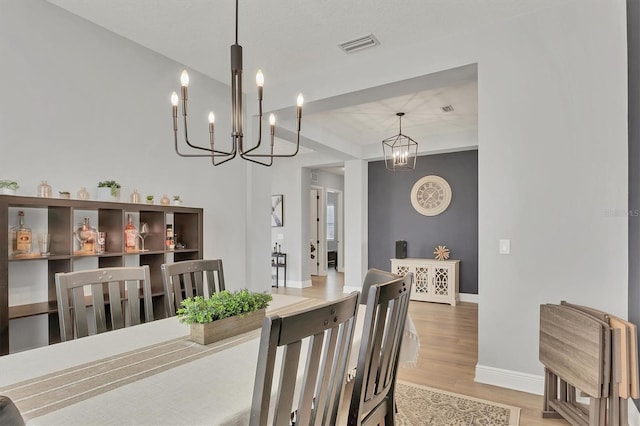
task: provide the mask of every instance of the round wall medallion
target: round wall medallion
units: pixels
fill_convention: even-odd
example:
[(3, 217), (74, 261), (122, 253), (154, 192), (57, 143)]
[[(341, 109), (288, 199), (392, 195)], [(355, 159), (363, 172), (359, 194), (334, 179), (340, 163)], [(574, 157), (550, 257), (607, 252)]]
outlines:
[(452, 194), (451, 188), (447, 181), (441, 177), (434, 175), (430, 175), (420, 178), (414, 185), (411, 192), (411, 202), (416, 211), (427, 216), (434, 216), (440, 214), (445, 211), (451, 202)]

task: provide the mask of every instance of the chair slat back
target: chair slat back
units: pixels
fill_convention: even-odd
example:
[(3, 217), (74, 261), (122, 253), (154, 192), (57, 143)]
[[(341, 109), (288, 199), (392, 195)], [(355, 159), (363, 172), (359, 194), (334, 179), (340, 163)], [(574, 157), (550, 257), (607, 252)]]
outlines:
[(162, 275), (165, 294), (165, 304), (167, 316), (176, 316), (176, 310), (180, 308), (182, 299), (197, 296), (207, 297), (207, 291), (209, 295), (225, 290), (225, 284), (222, 259), (213, 259), (211, 260), (191, 260), (165, 264), (161, 266)]
[[(295, 410), (298, 415), (296, 424), (307, 425), (312, 424), (316, 425), (335, 424), (337, 417), (340, 400), (343, 392), (350, 349), (352, 343), (358, 304), (358, 291), (347, 296), (304, 311), (297, 312), (282, 316), (275, 315), (266, 317), (263, 324), (250, 421), (250, 425), (272, 425), (290, 424), (291, 415)], [(273, 403), (272, 394), (278, 395)]]
[(25, 422), (20, 412), (12, 400), (8, 396), (0, 395), (0, 425), (19, 426), (24, 426)]
[[(57, 273), (55, 276), (61, 340), (64, 341), (89, 335), (91, 322), (96, 333), (99, 333), (141, 323), (140, 292), (141, 290), (144, 307), (145, 322), (153, 321), (153, 308), (152, 304), (149, 267), (145, 265), (138, 267), (126, 267), (104, 268), (65, 273)], [(109, 317), (106, 309), (109, 305)]]
[(378, 424), (384, 421), (384, 425), (394, 425), (395, 406), (394, 393), (400, 349), (408, 310), (413, 274), (409, 273), (403, 277), (383, 271), (372, 269), (367, 274), (362, 291), (367, 293), (366, 312), (361, 343), (349, 412), (348, 425)]

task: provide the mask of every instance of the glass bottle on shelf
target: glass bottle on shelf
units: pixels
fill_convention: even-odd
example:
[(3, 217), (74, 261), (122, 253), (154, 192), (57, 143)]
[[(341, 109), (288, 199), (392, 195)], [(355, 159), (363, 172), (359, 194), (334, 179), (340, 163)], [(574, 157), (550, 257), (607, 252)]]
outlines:
[(140, 195), (136, 188), (130, 195), (130, 202), (135, 204), (140, 203)]
[(52, 196), (52, 189), (51, 185), (48, 184), (46, 180), (43, 180), (38, 187), (38, 196), (40, 197), (47, 198), (51, 198)]
[(79, 200), (88, 200), (90, 197), (89, 191), (85, 188), (87, 187), (81, 187), (77, 194)]
[(25, 215), (23, 210), (18, 212), (19, 221), (19, 225), (13, 228), (11, 232), (13, 241), (13, 255), (27, 254), (31, 253), (32, 249), (32, 232), (30, 228), (25, 225)]
[(166, 238), (165, 243), (167, 251), (168, 250), (174, 250), (175, 248), (174, 238), (173, 229), (173, 225), (171, 224), (167, 224), (166, 227)]
[(96, 252), (97, 234), (97, 230), (91, 226), (90, 222), (90, 218), (85, 217), (83, 223), (79, 226), (74, 234), (79, 243), (79, 250), (80, 254), (91, 254)]
[(160, 203), (162, 204), (160, 205), (170, 205), (170, 201), (169, 197), (165, 194), (164, 194), (161, 199)]
[(132, 217), (129, 213), (127, 223), (124, 229), (125, 252), (136, 252), (137, 235), (137, 231), (133, 222)]

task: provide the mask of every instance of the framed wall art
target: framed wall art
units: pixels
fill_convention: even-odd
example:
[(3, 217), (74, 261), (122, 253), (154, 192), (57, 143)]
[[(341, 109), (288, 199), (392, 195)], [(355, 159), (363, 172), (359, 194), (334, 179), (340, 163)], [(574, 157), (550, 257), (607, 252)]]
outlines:
[(271, 217), (271, 221), (272, 227), (283, 227), (283, 195), (281, 194), (279, 195), (272, 195)]

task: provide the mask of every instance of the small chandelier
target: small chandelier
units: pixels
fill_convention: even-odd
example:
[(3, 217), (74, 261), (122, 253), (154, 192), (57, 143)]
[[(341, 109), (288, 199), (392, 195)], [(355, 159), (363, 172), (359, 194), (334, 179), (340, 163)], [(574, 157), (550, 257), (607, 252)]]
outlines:
[(402, 112), (395, 113), (399, 118), (399, 134), (385, 139), (382, 142), (386, 170), (399, 171), (409, 171), (415, 169), (418, 145), (416, 141), (402, 133), (402, 118), (405, 114)]
[[(237, 155), (246, 160), (265, 166), (272, 166), (274, 158), (295, 156), (299, 150), (300, 133), (303, 99), (302, 93), (298, 95), (296, 112), (297, 122), (297, 137), (295, 151), (288, 154), (274, 154), (275, 117), (272, 113), (269, 118), (270, 130), (270, 149), (268, 154), (254, 152), (260, 147), (262, 140), (262, 110), (264, 77), (262, 71), (258, 70), (256, 76), (258, 108), (258, 140), (254, 147), (246, 148), (243, 143), (242, 83), (242, 47), (238, 43), (238, 0), (236, 0), (235, 44), (231, 45), (231, 85), (232, 97), (231, 101), (232, 109), (232, 148), (228, 151), (220, 150), (214, 143), (214, 127), (215, 115), (211, 111), (208, 116), (209, 122), (210, 148), (193, 144), (189, 141), (187, 127), (187, 107), (189, 76), (185, 69), (181, 75), (181, 97), (174, 91), (171, 95), (175, 150), (178, 155), (184, 157), (210, 157), (213, 165), (217, 166), (233, 159)], [(178, 101), (182, 101), (182, 113), (184, 121), (184, 136), (186, 144), (192, 149), (190, 153), (183, 153), (178, 150)]]

